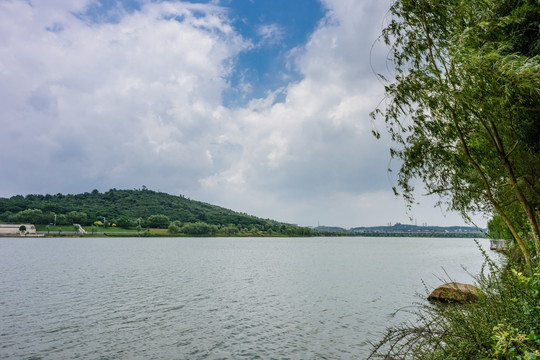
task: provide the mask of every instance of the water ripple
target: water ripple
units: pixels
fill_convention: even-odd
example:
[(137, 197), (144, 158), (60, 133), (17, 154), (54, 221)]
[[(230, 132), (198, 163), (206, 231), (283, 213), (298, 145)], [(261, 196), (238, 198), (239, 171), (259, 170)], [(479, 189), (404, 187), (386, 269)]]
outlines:
[[(415, 293), (423, 290), (422, 282), (447, 263), (445, 270), (455, 277), (462, 263), (472, 270), (481, 266), (481, 257), (471, 240), (431, 240), (430, 247), (426, 246), (427, 239), (184, 239), (0, 239), (0, 358), (19, 359), (185, 359), (356, 359), (365, 357), (371, 341), (376, 340), (387, 325), (404, 317), (403, 313), (393, 319), (386, 317), (396, 309), (415, 301)], [(410, 250), (411, 244), (425, 250), (420, 259)]]

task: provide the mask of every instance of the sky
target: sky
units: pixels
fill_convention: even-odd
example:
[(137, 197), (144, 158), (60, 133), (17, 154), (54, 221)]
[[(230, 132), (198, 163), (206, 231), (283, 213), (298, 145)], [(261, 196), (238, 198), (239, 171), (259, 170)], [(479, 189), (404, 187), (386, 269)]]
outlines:
[[(147, 188), (202, 201), (261, 217), (306, 226), (326, 225), (347, 227), (384, 225), (397, 222), (448, 226), (465, 224), (459, 215), (434, 206), (436, 199), (422, 196), (422, 187), (419, 183), (417, 204), (408, 212), (404, 201), (391, 192), (397, 180), (387, 169), (400, 167), (398, 161), (391, 159), (384, 124), (372, 121), (369, 114), (384, 98), (384, 86), (374, 74), (387, 71), (386, 48), (376, 41), (384, 25), (391, 0), (216, 0), (212, 1), (80, 0), (4, 0), (0, 1), (0, 196), (67, 193)], [(379, 141), (371, 134), (374, 128), (384, 134)], [(479, 226), (485, 226), (486, 219), (474, 218)]]

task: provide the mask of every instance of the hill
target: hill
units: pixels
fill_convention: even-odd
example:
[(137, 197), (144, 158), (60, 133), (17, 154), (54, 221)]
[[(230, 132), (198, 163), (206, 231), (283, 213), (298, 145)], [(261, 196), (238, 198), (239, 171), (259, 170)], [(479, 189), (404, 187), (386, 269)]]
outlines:
[(45, 224), (70, 225), (74, 223), (85, 225), (91, 225), (98, 221), (112, 223), (122, 227), (133, 227), (138, 225), (152, 227), (167, 227), (170, 222), (178, 221), (184, 223), (191, 223), (202, 222), (212, 225), (232, 225), (248, 228), (256, 227), (266, 230), (293, 226), (268, 219), (263, 219), (202, 202), (189, 199), (181, 195), (177, 196), (161, 192), (152, 191), (144, 187), (139, 190), (120, 190), (114, 189), (101, 193), (97, 190), (80, 194), (33, 195), (19, 195), (8, 198), (0, 198), (0, 221), (7, 222), (23, 222), (37, 224)]
[(143, 186), (143, 189), (125, 190), (111, 189), (103, 194), (96, 190), (79, 194), (68, 194), (44, 195), (32, 194), (24, 196), (19, 195), (8, 198), (0, 198), (0, 223), (29, 223), (37, 225), (66, 225), (79, 224), (85, 226), (95, 225), (117, 226), (123, 228), (156, 228), (167, 229), (172, 223), (177, 228), (175, 233), (209, 234), (235, 235), (239, 234), (264, 235), (311, 236), (440, 236), (448, 237), (459, 236), (484, 236), (479, 230), (473, 227), (445, 227), (408, 225), (397, 223), (391, 226), (344, 228), (323, 226), (312, 229), (256, 217), (199, 201), (189, 199), (182, 195), (177, 196), (150, 190)]

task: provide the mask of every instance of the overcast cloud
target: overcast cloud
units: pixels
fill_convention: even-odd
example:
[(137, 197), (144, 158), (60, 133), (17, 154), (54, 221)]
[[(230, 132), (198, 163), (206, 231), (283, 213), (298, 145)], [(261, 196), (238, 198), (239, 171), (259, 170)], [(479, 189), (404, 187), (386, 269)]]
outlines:
[[(326, 13), (306, 42), (287, 51), (288, 69), (274, 74), (284, 85), (277, 89), (269, 88), (264, 98), (249, 98), (251, 83), (245, 82), (232, 89), (230, 81), (238, 56), (264, 44), (275, 47), (286, 35), (285, 28), (272, 22), (258, 27), (259, 41), (248, 38), (235, 29), (226, 4), (194, 4), (179, 2), (145, 2), (134, 8), (117, 6), (98, 16), (85, 10), (96, 3), (89, 0), (35, 2), (8, 0), (0, 2), (0, 106), (1, 110), (0, 157), (2, 172), (0, 179), (0, 196), (34, 193), (75, 193), (113, 188), (148, 188), (189, 197), (262, 217), (304, 225), (364, 226), (409, 221), (403, 201), (394, 197), (391, 188), (394, 183), (386, 171), (390, 162), (387, 140), (374, 140), (369, 114), (381, 100), (383, 88), (374, 75), (370, 60), (375, 68), (384, 67), (379, 46), (370, 56), (372, 45), (382, 28), (389, 1), (373, 0), (324, 0), (322, 4)], [(458, 216), (432, 208), (433, 200), (419, 199), (424, 203), (409, 214), (419, 223), (451, 225), (464, 223)], [(228, 91), (248, 99), (233, 106), (224, 106), (223, 94)], [(299, 76), (287, 78), (291, 70)]]

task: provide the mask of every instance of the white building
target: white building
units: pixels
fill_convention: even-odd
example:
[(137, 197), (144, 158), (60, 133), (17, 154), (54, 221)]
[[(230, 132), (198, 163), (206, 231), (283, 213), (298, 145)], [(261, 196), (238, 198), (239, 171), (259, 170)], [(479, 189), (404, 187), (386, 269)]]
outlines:
[[(19, 236), (31, 235), (36, 236), (36, 230), (35, 225), (29, 224), (0, 224), (0, 236), (8, 237)], [(25, 226), (26, 229), (23, 233), (19, 230), (21, 226)]]

